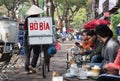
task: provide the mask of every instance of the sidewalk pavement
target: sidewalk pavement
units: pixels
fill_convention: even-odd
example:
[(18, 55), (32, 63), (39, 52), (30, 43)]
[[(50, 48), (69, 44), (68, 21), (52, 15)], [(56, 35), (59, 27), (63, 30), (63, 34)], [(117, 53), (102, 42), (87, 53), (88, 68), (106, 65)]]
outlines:
[[(53, 71), (56, 71), (54, 70), (58, 71), (60, 76), (62, 76), (66, 71), (67, 66), (65, 65), (67, 65), (66, 62), (66, 55), (67, 57), (66, 53), (69, 46), (69, 45), (73, 45), (75, 43), (72, 41), (67, 41), (61, 44), (62, 45), (62, 49), (57, 52), (57, 54), (53, 55), (55, 56), (51, 58), (50, 70), (51, 71), (46, 73), (46, 77), (45, 80), (42, 76), (42, 70), (41, 69), (36, 71), (38, 72), (35, 74), (21, 74), (22, 71), (24, 71), (24, 67), (18, 68), (14, 68), (14, 69), (10, 71), (5, 73), (8, 77), (9, 78), (8, 81), (52, 81), (52, 75)], [(20, 60), (19, 62), (20, 64), (24, 65), (24, 63), (22, 64)], [(19, 65), (18, 63), (17, 65)]]

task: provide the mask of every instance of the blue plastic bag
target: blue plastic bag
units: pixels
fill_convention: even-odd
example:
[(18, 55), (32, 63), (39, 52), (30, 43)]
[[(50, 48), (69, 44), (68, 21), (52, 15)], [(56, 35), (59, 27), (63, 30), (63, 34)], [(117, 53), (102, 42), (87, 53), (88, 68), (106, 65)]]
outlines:
[(52, 55), (56, 54), (57, 51), (54, 45), (50, 45), (47, 51), (48, 53), (48, 55)]

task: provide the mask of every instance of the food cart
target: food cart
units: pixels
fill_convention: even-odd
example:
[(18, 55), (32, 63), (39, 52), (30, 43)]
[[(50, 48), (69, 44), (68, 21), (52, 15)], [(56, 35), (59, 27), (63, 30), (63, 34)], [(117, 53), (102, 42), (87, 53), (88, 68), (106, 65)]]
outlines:
[(0, 43), (3, 44), (4, 44), (4, 48), (3, 52), (10, 52), (12, 49), (13, 44), (17, 43), (18, 41), (18, 31), (19, 31), (17, 22), (14, 21), (9, 19), (10, 18), (1, 18), (0, 21), (0, 38), (1, 42)]
[[(18, 42), (18, 31), (19, 31), (18, 27), (17, 22), (14, 21), (9, 19), (10, 18), (2, 18), (1, 16), (0, 21), (0, 70), (1, 72), (7, 68), (7, 66), (9, 63), (13, 55), (13, 50), (14, 48), (13, 49), (14, 45)], [(3, 80), (8, 80), (8, 79), (7, 75), (1, 73), (0, 76), (0, 81)], [(17, 50), (19, 50), (18, 48)]]

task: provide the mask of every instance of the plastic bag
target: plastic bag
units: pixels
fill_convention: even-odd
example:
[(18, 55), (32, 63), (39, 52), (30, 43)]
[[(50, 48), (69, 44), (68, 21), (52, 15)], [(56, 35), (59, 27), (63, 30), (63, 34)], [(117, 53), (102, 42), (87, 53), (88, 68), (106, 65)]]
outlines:
[(55, 46), (56, 50), (61, 50), (61, 45), (57, 42), (56, 41)]
[(47, 51), (49, 55), (52, 55), (56, 54), (57, 51), (54, 45), (50, 45)]

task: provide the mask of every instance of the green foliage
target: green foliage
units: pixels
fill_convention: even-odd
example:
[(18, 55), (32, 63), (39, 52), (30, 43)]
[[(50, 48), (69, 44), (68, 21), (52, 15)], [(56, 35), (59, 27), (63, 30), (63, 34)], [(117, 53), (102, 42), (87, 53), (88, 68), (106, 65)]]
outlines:
[(75, 16), (72, 23), (71, 24), (73, 28), (78, 28), (82, 27), (83, 22), (86, 20), (87, 20), (86, 11), (86, 9), (84, 8), (80, 8), (80, 9)]
[(29, 2), (29, 0), (0, 0), (0, 4), (4, 5), (7, 10), (8, 11), (7, 16), (12, 18), (16, 20), (16, 11), (19, 10), (20, 10), (20, 6), (24, 6), (22, 5), (26, 2)]
[[(74, 28), (76, 26), (77, 28), (78, 24), (80, 26), (82, 22), (80, 21), (84, 20), (84, 19), (85, 17), (86, 18), (84, 13), (84, 16), (81, 15), (81, 12), (83, 12), (78, 10), (81, 8), (86, 7), (86, 1), (88, 0), (53, 0), (55, 5), (57, 6), (56, 9), (57, 7), (57, 12), (56, 12), (58, 17), (62, 17), (60, 18), (65, 21), (69, 21), (73, 20), (72, 25), (74, 25)], [(78, 11), (79, 11), (79, 12), (78, 16), (75, 17), (77, 18), (74, 18), (76, 14)], [(79, 16), (82, 16), (81, 18), (79, 19)], [(69, 23), (67, 22), (65, 22), (65, 24)], [(66, 25), (64, 26), (68, 27), (68, 25)], [(84, 17), (84, 18), (83, 18), (82, 17)]]
[(24, 2), (24, 5), (22, 9), (21, 8), (20, 13), (24, 18), (26, 15), (27, 10), (30, 8), (30, 5), (31, 7), (30, 3), (26, 2), (25, 4)]
[(84, 5), (84, 8), (86, 4), (86, 0), (52, 0), (54, 1), (54, 5), (55, 4), (60, 8), (58, 9), (64, 10), (65, 7), (69, 9), (72, 7), (83, 7)]
[(114, 15), (114, 13), (111, 17), (111, 22), (112, 30), (114, 34), (114, 38), (117, 38), (117, 26), (120, 22), (120, 10), (118, 10), (119, 14)]
[(8, 10), (11, 10), (17, 8), (19, 5), (25, 3), (23, 2), (28, 2), (28, 0), (4, 0), (3, 4), (5, 5)]
[(43, 0), (38, 0), (40, 8), (41, 7), (43, 7), (46, 2)]
[(0, 0), (0, 6), (3, 5), (4, 0)]

